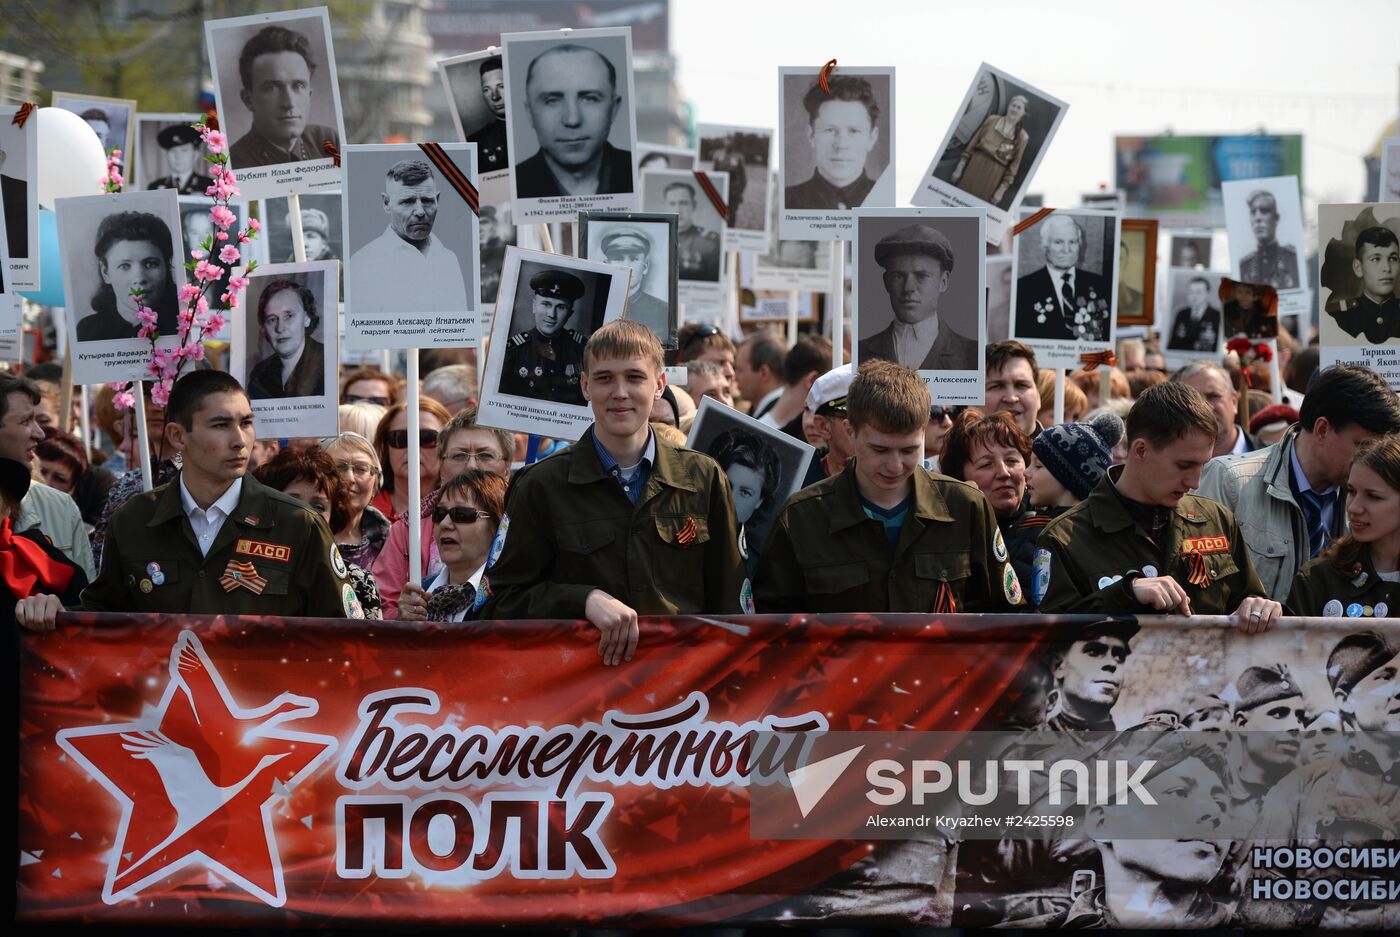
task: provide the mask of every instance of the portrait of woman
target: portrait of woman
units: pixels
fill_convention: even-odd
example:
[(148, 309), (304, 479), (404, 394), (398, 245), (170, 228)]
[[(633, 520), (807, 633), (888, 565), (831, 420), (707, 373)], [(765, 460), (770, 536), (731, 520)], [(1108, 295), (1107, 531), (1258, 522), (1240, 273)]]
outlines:
[(1022, 127), (1028, 103), (1026, 96), (1018, 94), (1009, 99), (1005, 115), (990, 114), (968, 142), (950, 181), (964, 191), (994, 205), (1000, 205), (1017, 176), (1030, 137)]
[(94, 252), (102, 284), (89, 302), (93, 311), (76, 324), (77, 341), (89, 341), (136, 338), (142, 325), (137, 313), (136, 291), (140, 291), (142, 303), (157, 314), (157, 327), (162, 335), (176, 335), (178, 327), (178, 297), (172, 271), (173, 255), (173, 237), (165, 221), (151, 213), (128, 211), (106, 216), (98, 227)]
[(708, 454), (717, 461), (728, 477), (740, 533), (740, 550), (752, 572), (762, 548), (761, 535), (766, 533), (768, 522), (781, 505), (777, 495), (782, 472), (778, 453), (759, 436), (735, 427), (721, 432), (707, 448)]

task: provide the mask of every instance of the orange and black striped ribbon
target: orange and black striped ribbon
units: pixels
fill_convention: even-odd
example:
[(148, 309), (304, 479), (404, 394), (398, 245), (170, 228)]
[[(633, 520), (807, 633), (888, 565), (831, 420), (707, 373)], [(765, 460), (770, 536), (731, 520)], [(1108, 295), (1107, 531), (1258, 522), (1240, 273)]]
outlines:
[(322, 142), (322, 147), (323, 153), (328, 157), (332, 159), (335, 167), (340, 168), (342, 160), (340, 152), (335, 142), (329, 139)]
[(35, 102), (24, 102), (19, 107), (12, 119), (12, 124), (22, 128), (36, 108)]
[(1117, 362), (1116, 356), (1112, 350), (1101, 351), (1081, 354), (1080, 359), (1084, 371), (1094, 371), (1101, 365), (1112, 367), (1116, 366)]
[(956, 613), (956, 602), (951, 587), (944, 581), (939, 584), (935, 598), (933, 612), (937, 614), (951, 614)]
[(267, 585), (267, 580), (259, 574), (252, 561), (243, 562), (230, 560), (219, 580), (225, 591), (232, 591), (236, 588), (244, 588), (256, 595), (260, 595)]
[(1204, 557), (1198, 553), (1193, 553), (1190, 557), (1188, 563), (1190, 569), (1188, 579), (1189, 583), (1203, 589), (1209, 587), (1212, 580)]
[(698, 183), (709, 199), (723, 221), (728, 222), (728, 215), (726, 202), (710, 180), (705, 172), (696, 170), (694, 175)]
[(837, 60), (832, 57), (821, 69), (818, 76), (818, 83), (823, 92), (830, 94), (829, 77), (831, 73), (837, 65)]
[(421, 143), (420, 147), (432, 163), (444, 176), (466, 203), (473, 213), (479, 216), (479, 193), (465, 173), (454, 163), (440, 144), (434, 143)]
[(1054, 209), (1050, 208), (1042, 208), (1015, 225), (1012, 230), (1013, 237), (1020, 234), (1024, 231), (1038, 223), (1053, 213)]

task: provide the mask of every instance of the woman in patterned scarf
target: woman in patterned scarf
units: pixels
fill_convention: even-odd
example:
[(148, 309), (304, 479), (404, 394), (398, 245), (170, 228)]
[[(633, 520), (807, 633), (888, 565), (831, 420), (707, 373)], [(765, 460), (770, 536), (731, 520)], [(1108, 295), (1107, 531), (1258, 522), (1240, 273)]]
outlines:
[(454, 622), (466, 620), (470, 614), (493, 541), (502, 518), (507, 482), (496, 473), (473, 469), (463, 473), (444, 483), (433, 511), (434, 535), (443, 568), (419, 586), (407, 582), (399, 598), (398, 615), (401, 620)]

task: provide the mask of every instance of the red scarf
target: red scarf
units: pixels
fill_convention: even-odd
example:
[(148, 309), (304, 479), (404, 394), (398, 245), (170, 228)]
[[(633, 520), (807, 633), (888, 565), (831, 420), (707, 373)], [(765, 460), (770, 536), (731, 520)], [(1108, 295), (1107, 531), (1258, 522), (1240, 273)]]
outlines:
[(62, 561), (51, 558), (41, 545), (26, 537), (14, 535), (10, 518), (6, 517), (0, 523), (0, 577), (12, 590), (16, 599), (26, 598), (36, 593), (35, 586), (40, 584), (45, 592), (60, 593), (68, 587), (74, 571), (72, 566)]

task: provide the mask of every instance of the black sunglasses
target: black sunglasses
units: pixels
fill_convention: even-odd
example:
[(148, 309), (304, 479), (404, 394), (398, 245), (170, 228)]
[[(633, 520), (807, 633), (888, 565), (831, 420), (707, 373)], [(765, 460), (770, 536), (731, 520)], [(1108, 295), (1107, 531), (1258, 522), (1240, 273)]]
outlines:
[[(407, 449), (409, 438), (407, 429), (399, 429), (397, 430), (389, 430), (386, 435), (386, 440), (389, 447), (393, 449)], [(422, 448), (435, 449), (439, 438), (439, 431), (430, 429), (420, 429), (418, 433), (419, 444)]]
[(705, 324), (701, 326), (688, 338), (685, 346), (687, 349), (698, 342), (713, 336), (721, 334), (721, 329), (709, 324)]
[(937, 420), (946, 416), (951, 420), (956, 420), (958, 416), (968, 408), (965, 406), (953, 406), (931, 405), (930, 420)]
[(388, 408), (391, 402), (390, 398), (385, 396), (367, 396), (347, 394), (345, 401), (348, 405), (360, 402), (367, 402)]
[(479, 519), (489, 519), (493, 517), (490, 513), (470, 508), (457, 506), (450, 507), (436, 506), (432, 509), (431, 516), (434, 523), (440, 523), (445, 519), (450, 516), (454, 524), (473, 524)]

